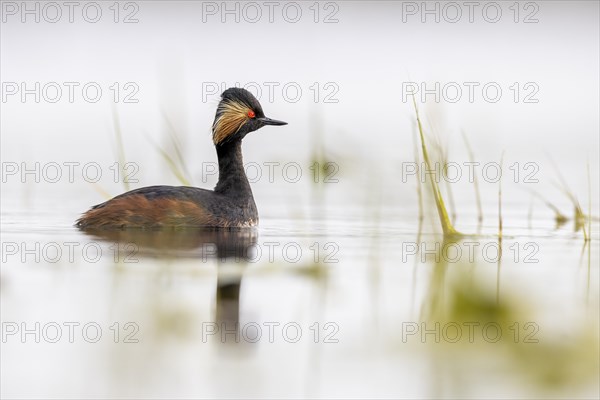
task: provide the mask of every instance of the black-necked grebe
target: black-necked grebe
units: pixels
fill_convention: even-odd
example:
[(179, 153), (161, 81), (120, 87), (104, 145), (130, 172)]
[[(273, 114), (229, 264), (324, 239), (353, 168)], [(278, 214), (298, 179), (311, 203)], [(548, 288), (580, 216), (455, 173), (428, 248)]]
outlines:
[(76, 226), (82, 229), (158, 228), (165, 227), (249, 227), (257, 225), (259, 218), (249, 182), (244, 170), (241, 147), (242, 139), (249, 133), (267, 125), (286, 125), (286, 122), (266, 118), (259, 102), (249, 91), (239, 88), (231, 88), (222, 93), (212, 128), (213, 140), (217, 152), (219, 167), (219, 179), (214, 191), (194, 187), (150, 186), (129, 191), (103, 203), (92, 207), (77, 220)]

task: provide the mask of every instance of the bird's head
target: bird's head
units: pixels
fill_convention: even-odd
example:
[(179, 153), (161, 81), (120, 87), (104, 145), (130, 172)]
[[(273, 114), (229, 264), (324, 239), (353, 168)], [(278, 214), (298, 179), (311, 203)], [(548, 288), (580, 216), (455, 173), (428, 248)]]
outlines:
[(257, 99), (247, 90), (240, 88), (229, 88), (222, 93), (220, 102), (218, 106), (212, 129), (213, 135), (213, 141), (215, 145), (222, 145), (235, 140), (241, 140), (249, 133), (258, 129), (266, 125), (286, 125), (286, 122), (271, 119), (265, 116), (261, 106)]

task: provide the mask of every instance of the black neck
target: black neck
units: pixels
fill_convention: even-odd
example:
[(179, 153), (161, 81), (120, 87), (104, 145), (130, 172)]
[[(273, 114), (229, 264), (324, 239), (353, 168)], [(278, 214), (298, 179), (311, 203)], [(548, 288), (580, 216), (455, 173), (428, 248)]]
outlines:
[(251, 188), (244, 170), (241, 146), (241, 140), (234, 140), (224, 144), (216, 145), (219, 167), (219, 180), (214, 190), (218, 193), (226, 195), (234, 199), (252, 198)]

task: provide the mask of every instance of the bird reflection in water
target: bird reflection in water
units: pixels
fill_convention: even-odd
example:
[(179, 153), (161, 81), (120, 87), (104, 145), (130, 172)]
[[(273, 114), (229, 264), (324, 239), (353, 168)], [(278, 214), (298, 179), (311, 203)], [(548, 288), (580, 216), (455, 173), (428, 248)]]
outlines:
[(216, 297), (215, 326), (218, 332), (214, 337), (225, 343), (238, 342), (239, 334), (240, 291), (242, 278), (242, 273), (227, 273), (228, 266), (235, 265), (242, 268), (255, 256), (258, 236), (257, 228), (204, 228), (206, 229), (164, 230), (89, 230), (84, 233), (96, 239), (116, 244), (124, 248), (134, 249), (136, 256), (175, 258), (195, 258), (200, 259), (204, 262), (213, 259), (217, 261), (218, 268)]

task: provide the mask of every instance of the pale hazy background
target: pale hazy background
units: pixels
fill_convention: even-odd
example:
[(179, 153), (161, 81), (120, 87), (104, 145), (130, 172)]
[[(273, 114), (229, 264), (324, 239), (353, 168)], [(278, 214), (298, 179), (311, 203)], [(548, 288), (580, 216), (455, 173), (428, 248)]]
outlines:
[[(59, 103), (35, 102), (30, 94), (24, 104), (16, 94), (2, 103), (2, 161), (99, 162), (106, 171), (117, 156), (111, 109), (115, 107), (121, 123), (126, 160), (140, 164), (140, 184), (178, 183), (151, 142), (167, 146), (162, 108), (178, 132), (189, 168), (199, 186), (213, 186), (214, 178), (202, 184), (201, 162), (216, 161), (209, 133), (219, 95), (203, 93), (203, 83), (231, 86), (255, 82), (261, 85), (265, 114), (290, 122), (285, 129), (265, 128), (245, 140), (245, 162), (296, 161), (306, 168), (310, 163), (314, 138), (310, 132), (317, 126), (330, 160), (339, 163), (342, 175), (376, 174), (393, 183), (402, 161), (413, 161), (413, 106), (402, 99), (402, 82), (424, 82), (430, 89), (438, 82), (479, 82), (473, 104), (468, 101), (465, 85), (462, 99), (455, 104), (429, 96), (421, 106), (426, 120), (448, 148), (450, 159), (461, 163), (467, 160), (461, 133), (464, 129), (480, 162), (498, 161), (505, 150), (505, 164), (535, 162), (540, 166), (538, 190), (558, 202), (569, 202), (552, 187), (557, 175), (548, 160), (549, 153), (569, 180), (573, 190), (583, 196), (587, 194), (586, 162), (590, 162), (594, 183), (597, 179), (599, 135), (599, 39), (597, 2), (536, 2), (537, 9), (521, 7), (517, 24), (511, 4), (501, 1), (502, 15), (498, 23), (487, 23), (482, 14), (486, 1), (475, 8), (471, 24), (466, 6), (458, 23), (446, 22), (455, 12), (440, 5), (440, 23), (430, 14), (422, 24), (420, 11), (415, 15), (402, 14), (413, 6), (404, 2), (335, 2), (335, 7), (321, 2), (318, 23), (310, 3), (298, 2), (303, 14), (297, 23), (287, 23), (282, 14), (285, 3), (278, 4), (270, 24), (267, 7), (261, 6), (262, 17), (254, 24), (255, 10), (238, 3), (240, 22), (236, 24), (234, 15), (225, 15), (226, 23), (221, 22), (221, 3), (188, 1), (176, 2), (148, 1), (120, 10), (119, 19), (134, 11), (139, 23), (114, 23), (109, 3), (101, 2), (103, 13), (99, 23), (88, 23), (81, 16), (81, 7), (75, 9), (74, 22), (69, 24), (66, 8), (59, 23), (33, 22), (33, 15), (20, 24), (20, 15), (5, 15), (1, 33), (1, 82), (26, 82), (29, 88), (36, 82), (98, 82), (104, 92), (99, 102), (93, 104), (83, 100), (79, 86), (72, 104), (67, 101), (66, 87)], [(87, 200), (55, 204), (80, 207), (99, 195), (87, 185), (24, 185), (9, 178), (1, 199), (19, 201), (27, 190), (27, 198), (50, 201), (58, 187)], [(114, 103), (110, 86), (117, 81), (122, 89), (126, 82), (138, 84), (137, 104)], [(509, 87), (519, 81), (522, 97), (529, 92), (522, 85), (533, 81), (539, 88), (535, 104), (514, 101)], [(497, 82), (504, 91), (498, 103), (485, 102), (480, 89), (486, 82)], [(298, 102), (285, 101), (281, 87), (290, 82), (303, 89)], [(103, 178), (103, 189), (114, 195), (123, 186)], [(324, 103), (325, 95), (334, 90), (323, 86), (332, 81), (339, 90), (332, 96), (338, 103)], [(277, 82), (272, 103), (265, 82)], [(317, 81), (321, 96), (316, 104), (311, 86)], [(535, 11), (536, 23), (522, 23), (526, 16)], [(338, 23), (322, 23), (331, 12)], [(399, 192), (414, 191), (401, 184)], [(360, 190), (348, 185), (338, 185), (347, 190)], [(293, 19), (295, 7), (285, 14)], [(206, 12), (218, 7), (216, 16)]]
[[(2, 242), (19, 250), (3, 256), (0, 277), (2, 323), (98, 322), (106, 332), (101, 342), (36, 342), (13, 335), (2, 345), (2, 396), (25, 398), (268, 397), (515, 398), (598, 398), (598, 224), (595, 218), (588, 243), (580, 226), (573, 222), (573, 203), (561, 190), (558, 169), (587, 214), (590, 194), (593, 216), (598, 217), (599, 133), (599, 2), (590, 1), (478, 2), (471, 23), (466, 6), (458, 23), (446, 3), (426, 2), (427, 9), (440, 9), (440, 21), (406, 13), (424, 2), (364, 1), (278, 2), (271, 23), (264, 3), (226, 3), (225, 8), (241, 12), (239, 23), (230, 13), (222, 23), (221, 2), (179, 1), (118, 2), (118, 23), (114, 23), (114, 1), (79, 2), (70, 24), (65, 6), (60, 22), (50, 23), (56, 12), (41, 2), (1, 2), (0, 38), (0, 129)], [(138, 168), (132, 188), (157, 184), (180, 184), (158, 149), (174, 155), (167, 118), (177, 132), (192, 184), (212, 188), (217, 175), (203, 179), (203, 162), (217, 162), (210, 131), (220, 90), (238, 84), (259, 83), (265, 115), (290, 123), (284, 127), (265, 127), (244, 140), (244, 160), (263, 166), (263, 178), (251, 185), (261, 218), (258, 241), (266, 255), (266, 242), (299, 244), (304, 250), (302, 262), (293, 264), (280, 254), (247, 265), (199, 259), (194, 251), (167, 258), (141, 252), (133, 264), (113, 259), (113, 243), (80, 232), (72, 224), (85, 209), (125, 190), (111, 168), (120, 157)], [(469, 103), (465, 85), (460, 102), (417, 98), (431, 150), (436, 136), (452, 162), (469, 162), (461, 132), (468, 137), (478, 163), (505, 162), (502, 196), (504, 258), (490, 262), (478, 253), (475, 260), (443, 263), (404, 252), (404, 243), (438, 246), (439, 225), (433, 204), (425, 203), (426, 222), (419, 224), (416, 178), (402, 179), (402, 166), (415, 160), (415, 112), (401, 90), (410, 80), (434, 88), (436, 82), (477, 82), (474, 101)], [(491, 315), (537, 324), (539, 343), (514, 342), (508, 330), (499, 343), (433, 343), (429, 340), (402, 342), (403, 323), (428, 319), (428, 309), (445, 308), (456, 296), (455, 287), (475, 297), (464, 317), (484, 321)], [(201, 324), (216, 320), (220, 288), (237, 280), (238, 292), (233, 300), (240, 322), (297, 321), (306, 332), (301, 343), (225, 343), (201, 340)], [(450, 210), (456, 212), (455, 226), (479, 244), (498, 246), (498, 184), (480, 179), (484, 221), (478, 222), (473, 183), (440, 184)], [(66, 85), (58, 103), (6, 93), (24, 83), (29, 90), (36, 84), (78, 82), (71, 104)], [(138, 323), (140, 344), (114, 343), (109, 328), (116, 321)], [(329, 321), (339, 324), (339, 343), (314, 343), (308, 327)], [(314, 161), (336, 163), (336, 182), (313, 184), (310, 167)], [(105, 252), (94, 263), (78, 252), (68, 261), (64, 244), (99, 245)], [(314, 243), (338, 245), (335, 263), (313, 258)], [(96, 104), (84, 100), (80, 89), (89, 81), (100, 86), (103, 95)], [(485, 102), (480, 88), (491, 81), (504, 91), (498, 103)], [(304, 174), (297, 184), (285, 180), (281, 165), (296, 161)], [(92, 185), (81, 172), (87, 162), (101, 167), (102, 178)], [(50, 243), (65, 250), (58, 263), (35, 250)], [(561, 226), (551, 208), (532, 195), (532, 190), (555, 205), (570, 220)], [(51, 165), (61, 165), (62, 178), (55, 184), (40, 176)], [(281, 93), (284, 84), (298, 86), (303, 94), (293, 103)], [(81, 13), (84, 7), (94, 18), (93, 3), (103, 10), (97, 23), (86, 22)], [(32, 14), (21, 15), (21, 6), (48, 12), (37, 24)], [(526, 162), (537, 168), (536, 182), (524, 183)], [(536, 103), (525, 103), (526, 84), (537, 86)], [(8, 173), (11, 167), (34, 169), (39, 162), (39, 174)], [(270, 162), (281, 162), (272, 182), (266, 176)], [(536, 262), (526, 261), (526, 244), (535, 247)], [(494, 5), (502, 10), (498, 23), (489, 22)], [(511, 89), (517, 81), (522, 99), (515, 103)], [(136, 104), (122, 101), (137, 86)], [(122, 136), (122, 147), (117, 143), (115, 116)], [(293, 6), (302, 10), (297, 23), (287, 21), (296, 18)], [(262, 18), (253, 22), (256, 7), (261, 7)], [(121, 22), (134, 11), (136, 23)], [(268, 85), (276, 86), (273, 99), (268, 98)], [(115, 103), (112, 88), (119, 87), (120, 99)], [(75, 166), (72, 182), (67, 165)], [(586, 170), (590, 165), (591, 192)]]

